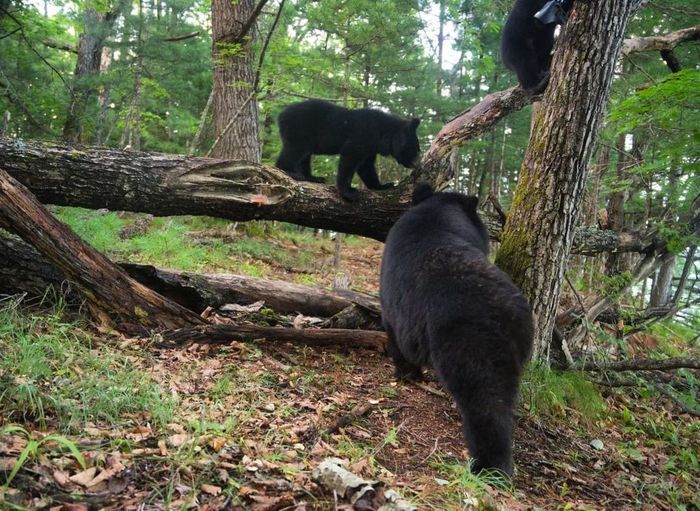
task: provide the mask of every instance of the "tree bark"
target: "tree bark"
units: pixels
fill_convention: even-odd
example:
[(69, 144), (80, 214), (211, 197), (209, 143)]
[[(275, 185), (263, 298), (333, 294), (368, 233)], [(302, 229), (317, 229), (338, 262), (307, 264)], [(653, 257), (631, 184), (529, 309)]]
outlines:
[(573, 240), (594, 142), (608, 98), (615, 65), (622, 47), (624, 32), (631, 17), (639, 6), (641, 0), (610, 0), (606, 2), (577, 2), (562, 33), (553, 60), (549, 85), (545, 91), (541, 108), (534, 113), (533, 128), (511, 207), (501, 240), (501, 246), (496, 259), (497, 264), (511, 275), (530, 301), (536, 321), (534, 358), (549, 363), (550, 348), (561, 288)]
[[(218, 143), (211, 149), (212, 156), (259, 162), (261, 157), (258, 123), (258, 107), (253, 86), (255, 79), (252, 42), (254, 33), (250, 28), (258, 12), (254, 0), (239, 0), (235, 2), (228, 0), (212, 0), (213, 72), (213, 103), (214, 125)], [(230, 123), (232, 116), (237, 116), (236, 122)]]
[[(300, 313), (308, 316), (331, 317), (356, 304), (378, 318), (380, 314), (379, 299), (367, 294), (349, 291), (332, 291), (291, 283), (227, 274), (204, 274), (157, 268), (149, 265), (122, 263), (120, 265), (132, 278), (169, 299), (197, 313), (201, 313), (207, 306), (216, 307), (232, 303), (247, 305), (262, 300), (268, 306), (281, 314)], [(14, 294), (26, 292), (33, 297), (43, 297), (49, 285), (58, 290), (70, 289), (71, 283), (64, 274), (35, 249), (17, 237), (0, 230), (0, 253), (4, 255), (0, 260), (0, 294)]]
[(93, 8), (87, 7), (83, 14), (83, 31), (79, 36), (77, 51), (77, 58), (70, 98), (63, 130), (63, 140), (69, 144), (76, 144), (81, 141), (83, 130), (82, 124), (85, 120), (87, 110), (92, 99), (96, 96), (97, 89), (88, 81), (100, 72), (102, 50), (106, 39), (120, 13), (129, 3), (125, 0), (118, 0), (110, 12), (99, 12)]
[(192, 312), (166, 299), (130, 278), (125, 272), (86, 244), (66, 226), (53, 217), (22, 184), (0, 169), (0, 226), (15, 232), (49, 258), (76, 286), (86, 298), (91, 312), (98, 321), (105, 324), (112, 324), (112, 319), (116, 318), (118, 327), (132, 330), (132, 325), (140, 325), (142, 332), (147, 328), (176, 328), (201, 324), (203, 320)]
[[(315, 183), (295, 181), (282, 171), (266, 165), (227, 160), (91, 148), (81, 149), (0, 138), (0, 152), (3, 156), (3, 168), (32, 191), (43, 203), (48, 204), (149, 213), (160, 216), (175, 215), (205, 215), (238, 221), (255, 220), (280, 220), (306, 226), (365, 236), (382, 241), (395, 221), (409, 207), (412, 183), (405, 180), (395, 189), (380, 192), (362, 191), (359, 203), (348, 203), (341, 198), (334, 187)], [(615, 250), (637, 252), (644, 250), (651, 241), (646, 235), (631, 232), (619, 234), (591, 227), (582, 227), (576, 231), (573, 253), (588, 255)], [(484, 213), (483, 218), (493, 239), (498, 241), (502, 223), (496, 215)]]
[(671, 299), (671, 288), (676, 262), (676, 257), (672, 255), (663, 262), (658, 271), (650, 295), (649, 307), (656, 308), (667, 306)]
[[(626, 134), (622, 133), (618, 137), (616, 144), (617, 161), (615, 166), (617, 183), (615, 188), (609, 195), (607, 208), (608, 228), (611, 230), (619, 233), (623, 231), (624, 223), (624, 207), (628, 194), (628, 190), (621, 185), (627, 174), (626, 169), (628, 158), (625, 149)], [(613, 276), (624, 272), (622, 253), (612, 252), (608, 254), (606, 262), (606, 275)]]

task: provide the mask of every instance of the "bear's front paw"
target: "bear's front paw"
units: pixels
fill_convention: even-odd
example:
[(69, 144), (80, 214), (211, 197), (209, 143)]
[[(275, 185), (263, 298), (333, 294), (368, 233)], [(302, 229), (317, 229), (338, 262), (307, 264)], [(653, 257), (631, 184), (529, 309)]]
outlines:
[(353, 188), (348, 188), (350, 189), (343, 190), (339, 190), (339, 191), (341, 195), (346, 201), (352, 202), (356, 202), (360, 199), (360, 194), (357, 189)]
[(392, 182), (388, 182), (390, 183), (387, 183), (380, 185), (379, 190), (385, 190), (394, 188), (397, 186)]
[(309, 176), (308, 180), (312, 182), (319, 183), (326, 183), (326, 181), (323, 177), (313, 176)]

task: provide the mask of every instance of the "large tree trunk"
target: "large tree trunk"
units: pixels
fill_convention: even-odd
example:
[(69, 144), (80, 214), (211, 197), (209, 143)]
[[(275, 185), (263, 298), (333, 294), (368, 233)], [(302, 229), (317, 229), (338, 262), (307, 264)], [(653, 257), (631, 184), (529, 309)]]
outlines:
[[(168, 300), (133, 280), (121, 269), (85, 243), (66, 226), (53, 217), (22, 184), (0, 169), (0, 226), (16, 233), (37, 248), (73, 282), (87, 300), (90, 311), (99, 322), (111, 325), (115, 319), (119, 328), (122, 324), (139, 326), (144, 330), (148, 328), (164, 328), (169, 329), (202, 324), (203, 320), (192, 312)], [(132, 330), (132, 326), (125, 326), (128, 331)]]
[[(396, 189), (379, 192), (362, 191), (359, 203), (348, 203), (339, 196), (335, 187), (307, 182), (299, 183), (274, 167), (237, 161), (89, 148), (85, 150), (0, 138), (0, 152), (3, 156), (3, 168), (26, 186), (45, 204), (51, 204), (150, 213), (156, 215), (204, 215), (239, 221), (252, 220), (280, 220), (310, 227), (361, 235), (382, 241), (399, 215), (409, 207), (412, 181), (403, 182)], [(637, 233), (616, 233), (585, 226), (577, 231), (573, 249), (575, 253), (589, 255), (613, 250), (639, 252), (649, 245), (649, 240)], [(493, 239), (499, 240), (501, 226), (498, 217), (484, 213), (485, 222)]]
[(501, 239), (501, 246), (495, 262), (511, 275), (527, 296), (537, 318), (535, 334), (534, 358), (548, 362), (550, 346), (561, 288), (572, 244), (593, 145), (607, 101), (616, 61), (622, 47), (624, 32), (631, 17), (640, 4), (640, 0), (609, 0), (605, 2), (577, 2), (564, 29), (553, 61), (549, 85), (544, 95), (542, 107), (534, 112), (533, 127), (513, 201)]
[[(211, 152), (212, 156), (260, 162), (261, 153), (258, 132), (258, 107), (253, 86), (255, 79), (252, 45), (254, 32), (251, 28), (250, 19), (256, 15), (256, 3), (252, 0), (212, 0), (213, 64), (213, 107), (215, 131), (217, 140)], [(235, 122), (229, 122), (235, 117)]]

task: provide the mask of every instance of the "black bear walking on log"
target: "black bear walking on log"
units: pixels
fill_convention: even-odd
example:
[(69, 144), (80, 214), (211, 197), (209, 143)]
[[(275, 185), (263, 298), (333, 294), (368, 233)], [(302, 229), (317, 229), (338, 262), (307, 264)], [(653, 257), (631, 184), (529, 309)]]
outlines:
[(346, 200), (353, 201), (358, 200), (358, 191), (351, 186), (353, 177), (356, 172), (369, 189), (380, 190), (390, 188), (394, 184), (381, 184), (374, 166), (377, 154), (393, 156), (397, 162), (406, 167), (412, 167), (418, 162), (419, 144), (416, 132), (420, 119), (407, 120), (375, 109), (347, 109), (322, 100), (309, 100), (288, 106), (279, 115), (278, 123), (283, 147), (275, 165), (297, 180), (323, 182), (323, 179), (311, 175), (311, 156), (315, 154), (340, 155), (337, 174), (337, 189)]
[(380, 293), (383, 321), (388, 337), (387, 349), (395, 364), (397, 377), (405, 379), (420, 379), (423, 366), (431, 366), (454, 399), (462, 415), (464, 438), (474, 460), (473, 471), (492, 467), (512, 475), (512, 438), (513, 416), (522, 370), (531, 352), (533, 341), (533, 327), (530, 307), (510, 278), (488, 260), (488, 234), (476, 211), (477, 198), (457, 193), (436, 193), (427, 185), (419, 185), (414, 193), (414, 206), (403, 214), (388, 234), (382, 259)]
[(565, 22), (572, 5), (572, 0), (516, 0), (503, 29), (501, 39), (501, 56), (506, 67), (516, 73), (521, 87), (531, 94), (538, 94), (545, 90), (549, 77), (549, 73), (556, 26)]

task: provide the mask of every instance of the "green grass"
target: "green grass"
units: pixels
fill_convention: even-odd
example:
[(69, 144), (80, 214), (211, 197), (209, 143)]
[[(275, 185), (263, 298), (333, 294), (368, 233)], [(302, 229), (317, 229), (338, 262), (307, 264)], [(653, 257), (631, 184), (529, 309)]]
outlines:
[(317, 259), (316, 255), (308, 249), (289, 250), (270, 241), (270, 236), (295, 244), (299, 247), (320, 247), (324, 240), (314, 237), (311, 231), (299, 231), (283, 224), (267, 222), (249, 222), (240, 226), (234, 242), (228, 240), (208, 239), (204, 242), (191, 238), (188, 233), (212, 230), (226, 232), (233, 223), (223, 220), (192, 216), (154, 218), (144, 233), (127, 239), (120, 238), (119, 234), (122, 229), (133, 224), (140, 215), (125, 214), (123, 218), (113, 212), (102, 214), (79, 208), (61, 207), (56, 209), (56, 216), (70, 227), (83, 239), (99, 251), (115, 259), (191, 271), (225, 271), (239, 273), (255, 277), (266, 277), (269, 272), (269, 263), (291, 268), (312, 268)]
[(145, 418), (157, 427), (170, 422), (176, 402), (162, 391), (159, 386), (130, 363), (119, 349), (108, 345), (95, 346), (87, 333), (81, 330), (79, 325), (62, 321), (59, 309), (50, 314), (36, 315), (22, 312), (16, 302), (6, 301), (0, 305), (0, 404), (0, 414), (6, 422), (34, 423), (46, 428), (47, 424), (65, 432), (79, 432), (89, 423), (110, 425), (136, 414)]
[(438, 456), (436, 461), (431, 462), (431, 466), (435, 471), (434, 481), (440, 486), (440, 490), (424, 494), (420, 499), (420, 508), (433, 509), (478, 509), (483, 510), (498, 509), (489, 497), (489, 488), (496, 488), (504, 492), (513, 493), (514, 489), (509, 478), (498, 471), (483, 471), (478, 474), (472, 473), (470, 463), (455, 462)]
[(523, 378), (521, 391), (522, 401), (529, 406), (530, 412), (536, 414), (562, 415), (565, 408), (577, 410), (584, 417), (591, 420), (598, 419), (607, 409), (607, 404), (594, 384), (584, 378), (583, 374), (573, 371), (561, 372), (547, 369), (536, 364), (530, 364)]

